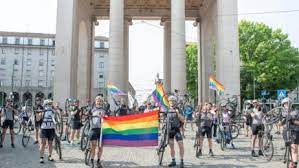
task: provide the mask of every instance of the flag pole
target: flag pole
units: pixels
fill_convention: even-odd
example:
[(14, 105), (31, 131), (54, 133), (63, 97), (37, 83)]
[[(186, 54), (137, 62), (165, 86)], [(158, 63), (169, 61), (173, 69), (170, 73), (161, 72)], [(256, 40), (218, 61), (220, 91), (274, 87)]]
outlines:
[(99, 146), (102, 147), (102, 143), (103, 131), (103, 116), (101, 119), (101, 125), (100, 138)]

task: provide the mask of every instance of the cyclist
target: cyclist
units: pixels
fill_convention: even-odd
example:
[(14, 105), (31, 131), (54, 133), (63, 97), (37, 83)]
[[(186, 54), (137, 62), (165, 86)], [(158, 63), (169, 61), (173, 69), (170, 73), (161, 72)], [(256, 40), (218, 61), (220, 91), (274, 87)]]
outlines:
[(70, 112), (70, 123), (71, 129), (72, 129), (70, 138), (71, 142), (71, 145), (74, 145), (74, 137), (76, 136), (77, 141), (79, 142), (80, 131), (81, 125), (81, 120), (82, 112), (79, 107), (79, 100), (77, 99), (73, 99), (72, 103), (71, 101)]
[(259, 103), (255, 100), (253, 102), (254, 109), (253, 107), (253, 112), (251, 114), (252, 120), (252, 124), (251, 128), (252, 132), (251, 145), (251, 150), (252, 148), (251, 155), (254, 157), (258, 157), (259, 155), (262, 156), (263, 154), (261, 150), (262, 146), (261, 140), (262, 141), (261, 135), (260, 134), (258, 138), (259, 140), (259, 148), (258, 155), (256, 154), (254, 150), (255, 148), (255, 144), (259, 131), (263, 131), (264, 130), (264, 126), (262, 120), (264, 115), (262, 111)]
[(200, 140), (200, 149), (198, 155), (198, 156), (202, 156), (202, 149), (204, 137), (206, 136), (208, 140), (209, 148), (209, 154), (210, 156), (214, 156), (214, 154), (212, 150), (212, 129), (213, 115), (211, 112), (211, 108), (212, 104), (210, 103), (205, 103), (205, 104), (202, 108), (198, 114), (197, 112), (197, 117), (199, 122), (198, 127), (199, 125), (198, 129)]
[(47, 141), (48, 143), (48, 151), (49, 149), (48, 161), (54, 162), (53, 161), (55, 160), (52, 158), (53, 142), (53, 141), (55, 137), (55, 112), (53, 109), (53, 101), (49, 99), (48, 99), (44, 101), (44, 110), (42, 113), (42, 117), (41, 132), (40, 136), (41, 140), (40, 151), (40, 162), (41, 164), (44, 163), (44, 152)]
[(191, 124), (191, 128), (193, 132), (193, 107), (192, 107), (190, 102), (187, 102), (183, 109), (184, 109), (183, 111), (185, 119), (185, 123), (184, 125), (185, 129), (187, 127), (187, 123), (190, 123)]
[(143, 112), (146, 113), (152, 111), (154, 106), (153, 107), (150, 101), (148, 103), (147, 101), (146, 107)]
[(226, 144), (231, 144), (232, 148), (236, 148), (235, 147), (232, 140), (232, 136), (231, 129), (230, 125), (232, 120), (231, 119), (231, 112), (229, 108), (227, 106), (224, 111), (222, 113), (222, 124), (224, 132), (224, 136), (226, 141)]
[(167, 166), (171, 167), (175, 167), (176, 166), (175, 155), (174, 142), (174, 138), (175, 138), (177, 142), (179, 147), (181, 163), (180, 162), (180, 167), (184, 167), (184, 160), (183, 162), (184, 156), (184, 149), (183, 138), (180, 130), (181, 126), (185, 119), (184, 118), (182, 114), (180, 113), (178, 108), (177, 107), (177, 98), (175, 96), (171, 96), (168, 98), (170, 107), (168, 111), (167, 112), (167, 120), (170, 124), (169, 129), (169, 140), (170, 152), (172, 160), (172, 162)]
[(251, 101), (246, 101), (245, 104), (244, 117), (246, 124), (245, 122), (246, 137), (250, 136), (249, 135), (249, 130), (252, 124), (252, 120), (251, 113), (253, 108), (253, 104), (252, 106)]
[(67, 119), (65, 126), (64, 133), (64, 138), (63, 136), (62, 141), (66, 141), (67, 134), (70, 132), (68, 131), (70, 128), (69, 129), (70, 125), (71, 116), (70, 113), (70, 105), (73, 100), (70, 98), (69, 98), (67, 99), (66, 100), (65, 104), (66, 106), (64, 115)]
[(215, 103), (214, 105), (213, 103), (212, 107), (211, 112), (213, 115), (212, 129), (213, 133), (213, 137), (215, 138), (217, 137), (217, 133), (218, 119), (218, 109)]
[(95, 152), (98, 145), (98, 154), (97, 167), (100, 168), (102, 167), (101, 162), (101, 157), (103, 152), (103, 148), (101, 143), (100, 145), (101, 133), (101, 124), (102, 116), (103, 118), (106, 114), (106, 112), (104, 108), (104, 98), (101, 96), (97, 96), (95, 99), (95, 108), (94, 106), (90, 112), (89, 112), (92, 117), (90, 124), (91, 125), (91, 129), (89, 133), (89, 137), (91, 142), (91, 150), (90, 154), (91, 162), (91, 167), (94, 168), (94, 164)]
[(44, 108), (43, 108), (42, 104), (42, 100), (39, 98), (37, 98), (36, 101), (36, 105), (34, 109), (34, 114), (35, 130), (35, 139), (34, 144), (38, 144), (39, 142), (39, 138), (40, 128), (42, 121), (42, 112)]
[[(290, 145), (291, 143), (292, 156), (292, 160), (290, 165), (289, 168), (296, 168), (298, 163), (298, 153), (299, 135), (299, 112), (295, 110), (292, 109), (291, 105), (292, 103), (290, 99), (288, 98), (284, 98), (281, 103), (282, 105), (285, 109), (286, 113), (283, 113), (284, 120), (279, 123), (283, 126), (283, 137), (286, 143), (289, 143), (287, 137), (287, 130), (287, 126), (286, 122), (290, 122), (290, 137), (294, 137), (295, 138), (291, 138)], [(286, 121), (287, 113), (290, 112), (289, 115), (289, 121)]]
[(10, 130), (11, 138), (11, 147), (14, 148), (15, 148), (14, 141), (14, 133), (13, 129), (14, 123), (14, 115), (18, 113), (16, 109), (13, 108), (13, 100), (11, 99), (7, 99), (6, 104), (7, 105), (3, 108), (2, 108), (0, 112), (3, 117), (4, 115), (4, 119), (5, 118), (2, 126), (3, 130), (2, 131), (2, 144), (0, 144), (0, 148), (4, 147), (3, 146), (4, 140), (5, 140), (5, 136), (7, 128), (11, 129)]

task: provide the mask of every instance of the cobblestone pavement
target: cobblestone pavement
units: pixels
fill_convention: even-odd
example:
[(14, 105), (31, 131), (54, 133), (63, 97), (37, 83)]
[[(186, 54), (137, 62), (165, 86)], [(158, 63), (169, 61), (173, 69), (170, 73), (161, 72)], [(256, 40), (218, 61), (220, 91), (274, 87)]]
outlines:
[[(221, 152), (219, 144), (213, 143), (215, 156), (210, 158), (208, 155), (207, 142), (205, 141), (203, 152), (204, 156), (197, 158), (195, 156), (195, 151), (193, 147), (195, 133), (188, 128), (186, 134), (186, 139), (184, 140), (185, 146), (185, 161), (186, 167), (197, 167), (210, 168), (214, 167), (221, 168), (252, 168), (259, 167), (263, 168), (274, 167), (276, 168), (285, 167), (282, 161), (284, 150), (280, 149), (283, 147), (283, 141), (281, 137), (276, 135), (274, 139), (275, 155), (271, 162), (267, 162), (264, 157), (254, 158), (250, 157), (250, 147), (249, 149), (250, 141), (244, 135), (240, 135), (234, 142), (237, 149), (227, 149)], [(55, 163), (50, 163), (45, 159), (46, 161), (44, 165), (39, 165), (39, 158), (38, 147), (32, 144), (33, 140), (31, 138), (30, 145), (25, 149), (21, 144), (21, 136), (17, 136), (16, 146), (15, 150), (11, 148), (9, 135), (7, 135), (5, 145), (0, 151), (0, 168), (39, 168), (37, 167), (46, 168), (81, 168), (88, 167), (84, 165), (84, 156), (83, 152), (79, 150), (79, 147), (72, 147), (64, 142), (63, 145), (63, 160), (59, 161), (56, 154), (53, 156), (55, 160)], [(111, 167), (115, 168), (120, 167), (139, 167), (148, 168), (157, 167), (157, 156), (154, 148), (126, 148), (104, 147), (103, 164), (104, 167)], [(167, 151), (163, 165), (166, 166), (170, 160), (169, 151)], [(178, 153), (176, 153), (178, 161)]]

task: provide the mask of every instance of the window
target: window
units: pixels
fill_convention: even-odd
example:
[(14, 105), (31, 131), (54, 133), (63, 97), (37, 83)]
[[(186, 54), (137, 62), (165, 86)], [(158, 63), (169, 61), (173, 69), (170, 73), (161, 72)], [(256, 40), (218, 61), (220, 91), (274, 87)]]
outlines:
[(43, 51), (44, 52), (42, 48), (40, 48), (40, 55), (43, 55)]
[(43, 85), (43, 80), (38, 80), (38, 87), (42, 87)]
[(104, 77), (103, 74), (100, 74), (99, 77), (101, 79)]
[(45, 40), (44, 39), (40, 39), (40, 45), (43, 46), (45, 45)]
[(44, 74), (44, 71), (43, 70), (39, 70), (39, 75), (41, 78)]
[(27, 55), (31, 55), (32, 53), (32, 49), (28, 48), (27, 51)]
[(54, 74), (54, 70), (51, 71), (51, 75), (53, 78)]
[(99, 64), (99, 68), (104, 68), (104, 62), (100, 62)]
[(1, 65), (6, 65), (6, 59), (7, 58), (3, 57), (1, 59)]
[(100, 42), (100, 48), (105, 48), (104, 42)]
[(0, 49), (2, 50), (2, 54), (6, 54), (6, 49), (4, 48)]
[(25, 80), (25, 86), (30, 86), (30, 80)]
[(55, 46), (55, 41), (54, 39), (52, 45)]
[(18, 45), (20, 44), (20, 38), (16, 38), (15, 40), (15, 44)]
[(28, 39), (28, 45), (32, 45), (32, 41), (34, 41), (32, 39)]
[(18, 60), (14, 60), (14, 65), (18, 65), (19, 63), (19, 61)]
[(15, 48), (15, 55), (18, 55), (19, 53), (19, 48)]
[(51, 60), (51, 66), (53, 66), (54, 68), (55, 64), (55, 60), (53, 60), (55, 59)]
[(7, 44), (7, 37), (3, 37), (2, 42), (3, 44)]
[(32, 64), (32, 60), (28, 58), (26, 61), (27, 65), (27, 66), (31, 66)]
[(104, 57), (104, 53), (102, 52), (100, 52), (99, 55), (102, 59)]
[(99, 86), (100, 88), (104, 86), (104, 82), (99, 82)]
[(39, 60), (39, 66), (44, 66), (44, 64), (43, 60)]
[(52, 56), (56, 55), (55, 54), (55, 49), (53, 49), (52, 52)]

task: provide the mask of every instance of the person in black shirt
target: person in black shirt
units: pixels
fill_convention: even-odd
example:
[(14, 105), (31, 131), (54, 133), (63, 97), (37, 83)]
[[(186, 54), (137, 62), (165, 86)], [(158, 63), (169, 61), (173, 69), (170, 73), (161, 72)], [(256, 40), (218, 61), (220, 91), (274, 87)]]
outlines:
[(44, 109), (42, 105), (42, 100), (39, 98), (38, 97), (35, 104), (37, 105), (34, 108), (34, 112), (35, 128), (35, 139), (34, 144), (38, 144), (39, 142), (39, 136), (40, 128), (42, 121), (42, 113)]
[(71, 144), (74, 145), (74, 138), (76, 135), (77, 140), (75, 141), (79, 141), (80, 132), (81, 124), (81, 115), (82, 115), (81, 111), (79, 107), (79, 100), (77, 99), (73, 99), (72, 103), (71, 101), (70, 112), (70, 123), (71, 129), (72, 129), (70, 138), (71, 140)]

